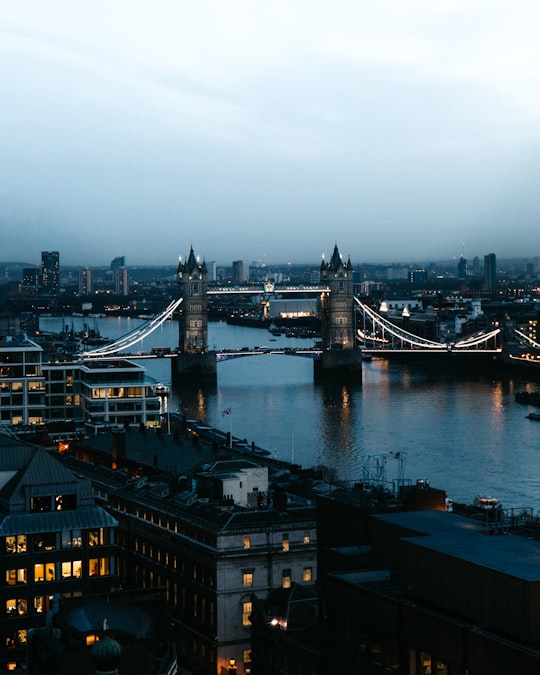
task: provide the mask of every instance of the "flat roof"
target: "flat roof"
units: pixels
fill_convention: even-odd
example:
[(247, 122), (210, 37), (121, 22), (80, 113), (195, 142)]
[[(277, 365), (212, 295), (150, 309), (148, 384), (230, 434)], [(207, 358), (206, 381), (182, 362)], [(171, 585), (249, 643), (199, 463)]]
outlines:
[(406, 536), (402, 538), (418, 547), (428, 549), (484, 567), (527, 581), (540, 581), (540, 541), (514, 534), (488, 534), (485, 525), (479, 521), (449, 512), (439, 511), (418, 511), (376, 515), (376, 519), (418, 532), (418, 535)]

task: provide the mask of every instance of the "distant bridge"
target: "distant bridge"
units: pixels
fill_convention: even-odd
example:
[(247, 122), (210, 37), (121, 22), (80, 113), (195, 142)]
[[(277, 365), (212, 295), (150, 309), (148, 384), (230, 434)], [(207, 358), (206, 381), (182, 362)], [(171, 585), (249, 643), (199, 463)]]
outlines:
[[(476, 333), (451, 342), (442, 343), (418, 336), (394, 324), (355, 297), (356, 335), (358, 343), (364, 350), (374, 354), (419, 353), (430, 354), (455, 353), (498, 354), (502, 353), (501, 332), (499, 328)], [(84, 359), (112, 358), (143, 340), (170, 318), (181, 305), (183, 297), (170, 303), (161, 313), (122, 337), (108, 344), (81, 352), (79, 356)], [(306, 285), (277, 287), (267, 282), (261, 287), (248, 286), (242, 287), (218, 287), (209, 289), (208, 294), (267, 294), (276, 292), (283, 293), (327, 293), (331, 291), (327, 285)], [(217, 352), (216, 359), (220, 361), (247, 356), (258, 356), (269, 353), (308, 357), (317, 360), (321, 358), (322, 350), (317, 349), (266, 348), (262, 350), (251, 349), (231, 350)], [(156, 358), (160, 356), (173, 356), (176, 354), (139, 354), (135, 355), (125, 353), (132, 358)], [(540, 345), (518, 331), (516, 334), (519, 339), (525, 341), (533, 348), (540, 349)]]

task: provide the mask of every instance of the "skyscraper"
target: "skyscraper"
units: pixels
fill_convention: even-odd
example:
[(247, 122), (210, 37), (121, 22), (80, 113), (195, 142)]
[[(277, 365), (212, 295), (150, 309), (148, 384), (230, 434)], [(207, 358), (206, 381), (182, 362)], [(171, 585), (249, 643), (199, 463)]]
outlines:
[(122, 267), (115, 267), (113, 270), (113, 274), (114, 292), (116, 295), (125, 296), (129, 295), (129, 290), (128, 271), (127, 267), (120, 266)]
[(458, 262), (457, 271), (457, 275), (458, 279), (465, 279), (467, 275), (467, 260), (462, 256), (461, 256)]
[(41, 281), (43, 289), (48, 293), (55, 295), (59, 290), (59, 251), (42, 251), (41, 258)]
[(232, 266), (232, 275), (234, 284), (241, 284), (245, 283), (247, 279), (246, 277), (243, 260), (236, 260), (238, 261), (233, 261)]
[(497, 280), (496, 257), (495, 253), (491, 253), (484, 256), (484, 280), (485, 286), (488, 290), (492, 290), (496, 289), (498, 284)]
[(90, 295), (92, 292), (92, 270), (88, 267), (79, 270), (79, 295)]

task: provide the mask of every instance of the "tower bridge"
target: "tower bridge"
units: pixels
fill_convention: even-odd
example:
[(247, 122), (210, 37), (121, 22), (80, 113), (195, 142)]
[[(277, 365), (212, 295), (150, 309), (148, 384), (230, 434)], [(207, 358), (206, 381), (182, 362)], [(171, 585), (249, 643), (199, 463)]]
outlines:
[[(336, 245), (329, 261), (322, 260), (320, 268), (320, 284), (276, 286), (270, 281), (259, 286), (209, 287), (207, 266), (195, 256), (192, 247), (186, 261), (180, 260), (177, 271), (179, 298), (170, 303), (162, 313), (114, 342), (80, 353), (81, 358), (110, 358), (134, 346), (178, 312), (179, 324), (179, 346), (174, 352), (158, 355), (170, 357), (173, 380), (189, 377), (216, 377), (217, 363), (230, 359), (249, 356), (259, 357), (265, 354), (276, 354), (311, 358), (314, 362), (314, 377), (352, 375), (356, 380), (361, 378), (363, 353), (376, 354), (387, 357), (400, 354), (453, 357), (458, 354), (499, 356), (502, 352), (501, 332), (498, 327), (444, 343), (420, 337), (393, 323), (354, 296), (353, 271), (350, 259), (344, 263)], [(250, 294), (269, 297), (273, 294), (317, 294), (320, 303), (321, 343), (312, 349), (271, 348), (216, 351), (208, 350), (208, 300), (210, 296)]]

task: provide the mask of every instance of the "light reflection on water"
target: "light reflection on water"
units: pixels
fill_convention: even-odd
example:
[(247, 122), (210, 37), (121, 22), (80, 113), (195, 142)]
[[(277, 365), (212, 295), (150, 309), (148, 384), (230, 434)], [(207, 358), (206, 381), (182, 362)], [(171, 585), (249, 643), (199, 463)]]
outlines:
[[(369, 458), (400, 452), (406, 455), (405, 476), (412, 479), (428, 479), (431, 485), (445, 489), (452, 500), (470, 502), (478, 492), (492, 493), (508, 506), (540, 508), (540, 424), (526, 419), (528, 408), (515, 402), (514, 392), (531, 386), (519, 378), (495, 379), (489, 376), (462, 376), (376, 360), (364, 364), (362, 384), (315, 383), (311, 359), (286, 356), (262, 355), (219, 363), (216, 384), (171, 391), (170, 410), (183, 409), (189, 418), (195, 418), (234, 434), (269, 450), (278, 458), (298, 463), (305, 467), (325, 464), (341, 479), (359, 480)], [(280, 337), (273, 343), (267, 331), (228, 325), (224, 323), (209, 323), (209, 344), (217, 348), (239, 348), (245, 346), (307, 346), (309, 341)], [(142, 323), (139, 319), (108, 318), (87, 321), (113, 340)], [(148, 352), (152, 346), (176, 346), (178, 325), (168, 321), (136, 348)], [(169, 359), (155, 359), (141, 362), (156, 380), (171, 385)], [(42, 330), (62, 329), (62, 320), (49, 318), (41, 321)], [(397, 478), (395, 462), (387, 462), (387, 479)], [(222, 410), (231, 407), (231, 416), (222, 416)]]

